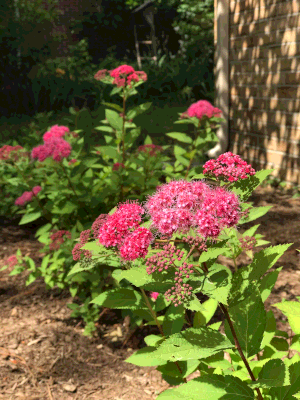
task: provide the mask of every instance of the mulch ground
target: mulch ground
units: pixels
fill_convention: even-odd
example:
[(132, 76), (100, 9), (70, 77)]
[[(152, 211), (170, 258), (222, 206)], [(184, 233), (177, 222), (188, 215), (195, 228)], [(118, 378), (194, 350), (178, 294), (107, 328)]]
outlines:
[[(9, 269), (0, 272), (0, 316), (1, 320), (0, 337), (0, 399), (7, 400), (97, 400), (101, 399), (114, 400), (154, 400), (161, 391), (169, 387), (161, 378), (161, 374), (153, 368), (140, 368), (123, 361), (143, 344), (143, 336), (150, 333), (139, 329), (130, 338), (130, 331), (126, 319), (122, 320), (119, 314), (109, 311), (101, 315), (95, 337), (89, 338), (82, 335), (83, 329), (82, 322), (70, 318), (71, 310), (66, 306), (73, 301), (67, 292), (60, 292), (56, 289), (47, 291), (43, 282), (38, 280), (29, 286), (25, 286), (26, 273), (16, 276), (9, 276)], [(300, 249), (300, 199), (291, 199), (291, 195), (268, 189), (258, 189), (250, 199), (256, 205), (273, 205), (267, 215), (249, 225), (260, 223), (259, 231), (273, 245), (285, 243), (294, 243), (274, 267), (284, 266), (274, 289), (266, 304), (267, 309), (271, 309), (271, 305), (284, 299), (293, 300), (300, 295), (300, 258), (296, 248)], [(38, 252), (41, 246), (34, 238), (34, 230), (22, 228), (6, 220), (0, 227), (0, 269), (8, 256), (15, 254), (17, 249), (21, 249), (23, 255), (28, 254), (38, 262), (42, 259)], [(288, 331), (285, 317), (276, 309), (272, 307), (276, 317), (278, 328)], [(243, 253), (238, 260), (238, 266), (245, 265), (251, 261)], [(223, 262), (232, 267), (226, 259), (220, 257), (219, 261)]]

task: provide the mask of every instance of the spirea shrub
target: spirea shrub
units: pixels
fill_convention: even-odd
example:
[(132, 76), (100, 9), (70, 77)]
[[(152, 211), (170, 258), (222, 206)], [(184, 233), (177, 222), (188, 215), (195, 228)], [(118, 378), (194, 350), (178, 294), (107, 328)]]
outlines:
[[(266, 312), (264, 304), (271, 293), (281, 268), (271, 269), (292, 243), (261, 248), (269, 243), (256, 233), (258, 224), (240, 233), (239, 226), (263, 216), (270, 207), (253, 207), (247, 201), (252, 192), (273, 170), (264, 170), (256, 172), (249, 166), (241, 172), (241, 166), (245, 166), (241, 158), (230, 154), (229, 158), (239, 162), (222, 166), (222, 174), (218, 174), (213, 186), (205, 178), (211, 177), (211, 170), (207, 167), (207, 174), (195, 175), (192, 180), (174, 180), (159, 186), (142, 204), (137, 201), (119, 203), (105, 218), (94, 240), (89, 239), (81, 248), (90, 252), (90, 259), (82, 253), (81, 258), (70, 273), (76, 275), (88, 268), (94, 269), (107, 258), (114, 268), (112, 275), (118, 285), (94, 298), (91, 304), (126, 311), (138, 326), (145, 324), (157, 326), (157, 333), (145, 337), (146, 347), (135, 352), (125, 361), (140, 366), (156, 366), (171, 388), (158, 395), (157, 399), (162, 400), (179, 398), (184, 400), (215, 399), (264, 399), (273, 400), (298, 398), (300, 393), (299, 318), (299, 302), (285, 302), (273, 305), (286, 314), (295, 336), (291, 343), (286, 333), (276, 329), (276, 321), (272, 310)], [(244, 250), (251, 259), (251, 263), (233, 271), (218, 260), (220, 254), (236, 263), (236, 259)], [(291, 356), (290, 349), (298, 350), (297, 354)], [(197, 370), (197, 378), (188, 379)], [(222, 159), (215, 160), (214, 166), (221, 163)], [(230, 176), (236, 177), (233, 182), (227, 181)], [(252, 253), (259, 246), (259, 251)]]

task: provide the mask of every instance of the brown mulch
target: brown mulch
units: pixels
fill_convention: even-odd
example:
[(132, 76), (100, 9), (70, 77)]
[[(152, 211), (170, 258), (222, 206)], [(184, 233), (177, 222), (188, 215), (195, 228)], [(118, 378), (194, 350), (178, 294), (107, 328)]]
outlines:
[[(161, 379), (161, 374), (153, 368), (140, 368), (123, 361), (143, 344), (143, 336), (149, 333), (138, 329), (129, 339), (130, 331), (125, 320), (112, 311), (105, 312), (99, 320), (97, 335), (91, 339), (82, 335), (83, 329), (82, 322), (70, 318), (71, 311), (66, 305), (73, 302), (68, 292), (60, 292), (56, 289), (47, 291), (43, 282), (38, 280), (29, 286), (25, 287), (26, 273), (9, 277), (9, 269), (0, 272), (0, 316), (1, 320), (0, 337), (0, 399), (7, 400), (97, 400), (101, 399), (114, 400), (154, 400), (159, 393), (167, 388), (168, 384)], [(266, 304), (267, 308), (273, 310), (277, 319), (279, 329), (287, 330), (284, 316), (276, 309), (270, 306), (283, 298), (293, 300), (300, 295), (300, 257), (296, 249), (300, 249), (300, 199), (291, 199), (291, 195), (268, 189), (258, 189), (250, 200), (256, 205), (272, 205), (273, 207), (265, 216), (249, 225), (260, 223), (259, 232), (274, 245), (284, 243), (294, 243), (274, 267), (283, 266), (274, 289)], [(4, 260), (20, 247), (23, 255), (29, 255), (39, 263), (42, 259), (38, 251), (42, 247), (34, 238), (34, 229), (22, 228), (7, 221), (0, 226), (0, 269), (4, 264)], [(251, 262), (243, 253), (238, 260), (238, 266)], [(221, 257), (220, 261), (230, 265), (228, 261)]]

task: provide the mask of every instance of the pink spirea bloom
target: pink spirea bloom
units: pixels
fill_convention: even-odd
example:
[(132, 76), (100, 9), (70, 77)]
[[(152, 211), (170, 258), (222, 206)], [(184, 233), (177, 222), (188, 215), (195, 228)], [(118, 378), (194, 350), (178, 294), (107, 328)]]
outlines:
[(91, 227), (92, 232), (93, 230), (93, 235), (95, 239), (97, 239), (99, 235), (99, 230), (104, 223), (107, 217), (107, 214), (100, 214), (93, 223)]
[(241, 217), (240, 212), (240, 206), (238, 197), (233, 192), (229, 192), (220, 187), (218, 187), (207, 192), (202, 203), (200, 209), (195, 213), (194, 222), (197, 227), (200, 234), (205, 237), (217, 237), (222, 229), (225, 227), (231, 227), (236, 225)]
[(36, 186), (31, 190), (33, 191), (25, 191), (20, 197), (16, 199), (15, 204), (15, 205), (22, 206), (31, 201), (35, 195), (36, 196), (42, 189), (41, 186)]
[(35, 186), (32, 190), (33, 194), (36, 196), (42, 189), (42, 187), (40, 186)]
[(71, 159), (68, 164), (69, 165), (73, 164), (77, 162), (77, 159)]
[(148, 248), (153, 238), (151, 231), (144, 227), (139, 227), (128, 235), (126, 237), (123, 244), (120, 248), (120, 253), (121, 257), (125, 260), (130, 261), (134, 260), (138, 258), (145, 258), (148, 252)]
[(150, 156), (150, 157), (154, 157), (163, 150), (161, 146), (156, 145), (152, 144), (147, 144), (145, 145), (139, 146), (138, 151), (146, 154)]
[(63, 244), (66, 239), (71, 239), (71, 233), (68, 231), (64, 230), (60, 230), (56, 232), (55, 232), (50, 235), (51, 242), (49, 245), (49, 249), (52, 251), (57, 250), (60, 248), (61, 244)]
[(156, 301), (159, 295), (159, 293), (157, 292), (152, 292), (151, 291), (150, 296), (153, 301)]
[(218, 157), (216, 160), (210, 160), (205, 163), (203, 173), (212, 176), (218, 177), (222, 177), (226, 181), (232, 182), (247, 178), (255, 174), (255, 171), (250, 164), (247, 164), (247, 162), (241, 159), (241, 157), (230, 152), (226, 152)]
[(47, 158), (52, 157), (54, 161), (60, 162), (64, 158), (68, 157), (70, 155), (72, 147), (69, 143), (60, 137), (53, 137), (46, 140), (44, 144), (36, 147), (32, 151), (32, 158), (36, 158), (40, 161), (44, 161)]
[(108, 215), (105, 222), (99, 230), (98, 234), (99, 242), (106, 247), (122, 245), (124, 240), (131, 232), (133, 230), (138, 227), (141, 221), (141, 217), (144, 212), (144, 210), (140, 205), (135, 202), (122, 203), (118, 208), (112, 215)]
[(126, 166), (122, 163), (115, 163), (112, 168), (113, 171), (116, 171), (120, 169), (124, 169), (125, 167)]
[(12, 268), (16, 265), (18, 264), (18, 259), (16, 255), (11, 255), (13, 256), (8, 257), (6, 263), (7, 261), (8, 266), (11, 268)]
[(128, 65), (122, 65), (111, 71), (109, 72), (110, 76), (114, 78), (113, 84), (117, 84), (117, 87), (131, 86), (133, 82), (138, 82), (141, 80), (145, 81), (147, 80), (147, 76), (145, 72), (141, 71), (135, 71), (134, 68)]
[(209, 102), (205, 100), (201, 100), (191, 105), (188, 109), (184, 114), (190, 117), (196, 117), (200, 120), (205, 116), (209, 118), (214, 117), (218, 117), (221, 115), (222, 111), (219, 109), (215, 107)]
[(24, 150), (22, 146), (17, 145), (17, 146), (4, 145), (4, 146), (0, 148), (0, 160), (9, 160), (16, 161), (23, 157), (23, 158), (27, 156), (27, 154)]
[(230, 227), (236, 225), (241, 217), (239, 201), (236, 195), (221, 188), (211, 188), (203, 182), (199, 181), (190, 182), (182, 181), (173, 181), (158, 188), (156, 193), (148, 198), (145, 207), (152, 221), (152, 226), (157, 229), (160, 234), (167, 235), (171, 235), (175, 232), (187, 232), (191, 227), (196, 228), (203, 237), (217, 237), (224, 227)]
[(105, 78), (108, 72), (108, 70), (106, 69), (101, 69), (103, 70), (99, 70), (94, 76), (94, 79), (99, 80), (99, 81), (104, 78)]
[(79, 243), (76, 244), (72, 250), (73, 260), (76, 261), (80, 260), (82, 255), (85, 257), (90, 259), (92, 257), (92, 253), (89, 250), (83, 249), (82, 248), (89, 240), (91, 232), (91, 230), (84, 230), (86, 231), (82, 231), (80, 235), (80, 239)]
[(68, 132), (70, 132), (69, 128), (65, 126), (63, 126), (55, 125), (51, 127), (50, 130), (45, 133), (43, 137), (44, 142), (54, 137), (62, 137)]

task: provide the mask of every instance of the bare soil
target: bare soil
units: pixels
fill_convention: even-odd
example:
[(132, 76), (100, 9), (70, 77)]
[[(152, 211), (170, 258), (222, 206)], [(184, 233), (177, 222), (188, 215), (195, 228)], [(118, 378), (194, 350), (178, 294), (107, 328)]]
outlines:
[[(120, 314), (110, 311), (101, 314), (97, 328), (97, 334), (92, 339), (82, 335), (83, 329), (82, 322), (70, 318), (71, 310), (66, 306), (73, 301), (68, 292), (60, 292), (55, 289), (48, 292), (40, 279), (29, 286), (25, 287), (26, 273), (16, 276), (9, 276), (10, 269), (0, 272), (0, 316), (1, 320), (0, 337), (0, 400), (99, 400), (103, 399), (112, 400), (154, 400), (161, 391), (167, 389), (168, 385), (154, 368), (140, 368), (123, 361), (133, 352), (144, 345), (143, 338), (148, 332), (138, 329), (132, 334), (126, 320), (122, 320)], [(284, 266), (273, 291), (267, 302), (267, 308), (274, 311), (277, 321), (277, 328), (288, 331), (285, 317), (276, 309), (270, 306), (283, 298), (293, 300), (300, 295), (300, 256), (296, 249), (300, 249), (300, 199), (291, 199), (290, 194), (284, 194), (273, 189), (260, 189), (255, 192), (250, 200), (256, 205), (273, 205), (267, 215), (254, 222), (261, 224), (258, 231), (273, 245), (288, 243), (294, 243), (274, 267)], [(15, 253), (19, 247), (23, 255), (28, 254), (38, 262), (42, 259), (38, 251), (42, 247), (34, 238), (34, 229), (26, 229), (6, 221), (0, 227), (0, 269), (5, 263), (6, 258)], [(251, 261), (243, 253), (238, 260), (238, 266), (245, 265)], [(219, 257), (221, 261), (232, 267), (226, 258)], [(244, 225), (242, 231), (248, 227)]]

